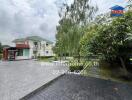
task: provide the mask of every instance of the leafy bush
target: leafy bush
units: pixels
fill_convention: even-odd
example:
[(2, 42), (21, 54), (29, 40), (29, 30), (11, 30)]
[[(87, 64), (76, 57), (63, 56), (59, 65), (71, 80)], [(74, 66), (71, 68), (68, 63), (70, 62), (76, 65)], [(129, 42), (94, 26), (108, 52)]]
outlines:
[[(132, 43), (132, 38), (131, 40), (130, 35), (132, 35), (132, 12), (130, 11), (125, 13), (124, 16), (113, 19), (111, 23), (105, 25), (99, 26), (95, 32), (93, 31), (91, 29), (92, 34), (90, 36), (89, 32), (90, 33), (89, 31), (88, 34), (84, 35), (84, 36), (81, 41), (81, 50), (84, 51), (82, 54), (88, 56), (89, 54), (89, 52), (94, 54), (96, 55), (100, 53), (101, 55), (102, 53), (101, 58), (102, 58), (108, 62), (112, 64), (115, 63), (119, 64), (120, 66), (124, 68), (124, 70), (128, 70), (125, 68), (127, 67), (127, 63), (129, 63), (129, 58), (132, 53), (131, 48), (132, 48), (131, 41)], [(96, 27), (93, 27), (93, 29), (96, 29)], [(124, 72), (127, 73), (127, 71)], [(94, 32), (94, 34), (92, 33)], [(113, 67), (112, 65), (111, 67)]]
[(40, 56), (37, 58), (41, 59), (52, 58), (54, 57), (52, 56)]
[(43, 61), (50, 62), (54, 61), (54, 57), (52, 56), (42, 56), (37, 58), (39, 59), (37, 60)]
[(81, 63), (71, 63), (69, 68), (71, 72), (78, 71), (84, 70), (83, 69), (83, 64)]
[(56, 55), (54, 58), (54, 61), (57, 61), (58, 59), (58, 57)]

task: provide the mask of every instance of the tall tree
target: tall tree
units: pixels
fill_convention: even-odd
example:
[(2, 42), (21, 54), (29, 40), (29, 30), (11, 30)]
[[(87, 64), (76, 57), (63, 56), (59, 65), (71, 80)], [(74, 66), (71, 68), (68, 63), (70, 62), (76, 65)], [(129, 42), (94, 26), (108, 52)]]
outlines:
[(96, 17), (93, 21), (92, 24), (93, 22), (96, 26), (97, 24), (100, 25), (107, 25), (111, 23), (113, 18), (111, 18), (110, 13), (111, 12), (107, 13), (101, 14), (97, 16)]
[(128, 7), (129, 10), (132, 10), (132, 0), (129, 0), (128, 3), (127, 7)]
[(68, 16), (74, 24), (79, 25), (83, 26), (81, 25), (85, 25), (90, 22), (93, 18), (95, 13), (98, 9), (98, 7), (96, 6), (91, 6), (90, 4), (90, 0), (74, 0), (74, 3), (70, 5), (72, 6), (67, 6), (67, 10)]
[(84, 26), (87, 25), (88, 22), (90, 22), (90, 19), (91, 21), (94, 15), (97, 10), (97, 7), (91, 6), (90, 7), (90, 3), (89, 0), (74, 0), (73, 4), (70, 5), (64, 4), (64, 10), (61, 11), (65, 11), (63, 13), (59, 13), (59, 14), (61, 18), (61, 20), (59, 22), (59, 26), (57, 26), (57, 30), (56, 39), (57, 39), (56, 46), (56, 50), (58, 49), (60, 55), (60, 51), (62, 53), (67, 53), (73, 56), (74, 55), (75, 55), (79, 56), (80, 48), (79, 42), (81, 37), (83, 36), (84, 32)]

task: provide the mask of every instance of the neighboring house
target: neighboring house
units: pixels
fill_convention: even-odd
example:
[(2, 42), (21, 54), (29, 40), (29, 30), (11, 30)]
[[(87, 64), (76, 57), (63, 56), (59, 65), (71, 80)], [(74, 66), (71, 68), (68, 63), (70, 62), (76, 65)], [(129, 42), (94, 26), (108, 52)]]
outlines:
[(42, 38), (38, 36), (32, 36), (28, 37), (19, 39), (16, 39), (12, 42), (16, 44), (16, 47), (14, 47), (4, 48), (3, 52), (3, 56), (4, 60), (7, 60), (11, 59), (16, 60), (27, 59), (31, 59), (35, 58), (39, 56), (54, 56), (52, 49), (53, 45), (53, 42), (50, 41)]

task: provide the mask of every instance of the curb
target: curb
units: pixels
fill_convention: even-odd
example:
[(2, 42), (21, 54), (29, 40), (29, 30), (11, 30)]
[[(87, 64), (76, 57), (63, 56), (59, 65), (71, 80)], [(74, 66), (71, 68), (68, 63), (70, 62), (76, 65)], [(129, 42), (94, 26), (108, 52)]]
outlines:
[(32, 96), (34, 96), (37, 92), (41, 91), (41, 90), (46, 88), (54, 82), (58, 80), (59, 78), (65, 75), (65, 73), (61, 75), (60, 75), (54, 79), (48, 82), (37, 89), (30, 93), (18, 100), (26, 100)]

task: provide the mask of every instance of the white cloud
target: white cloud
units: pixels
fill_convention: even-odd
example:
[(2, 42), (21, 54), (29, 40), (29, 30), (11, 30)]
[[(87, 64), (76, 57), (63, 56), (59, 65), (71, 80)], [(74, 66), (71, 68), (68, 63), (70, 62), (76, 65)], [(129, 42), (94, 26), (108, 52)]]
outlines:
[[(11, 44), (11, 42), (13, 39), (27, 36), (32, 35), (38, 35), (50, 40), (54, 41), (55, 40), (55, 36), (56, 26), (58, 23), (59, 19), (58, 12), (58, 7), (56, 7), (60, 5), (66, 0), (0, 0), (0, 41), (4, 44)], [(126, 1), (127, 0), (92, 0), (92, 1), (95, 5), (95, 1), (96, 2), (100, 9), (100, 12), (104, 12), (109, 11), (109, 8), (114, 5), (119, 4), (124, 6)], [(67, 0), (68, 4), (69, 4), (74, 1), (72, 0)]]
[(1, 40), (3, 44), (7, 44), (11, 43), (12, 40), (16, 38), (23, 37), (31, 35), (38, 35), (48, 39), (53, 40), (55, 39), (55, 33), (56, 25), (58, 22), (59, 18), (58, 13), (58, 9), (55, 3), (54, 4), (55, 0), (18, 0), (0, 0), (0, 42)]

